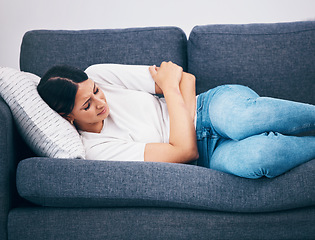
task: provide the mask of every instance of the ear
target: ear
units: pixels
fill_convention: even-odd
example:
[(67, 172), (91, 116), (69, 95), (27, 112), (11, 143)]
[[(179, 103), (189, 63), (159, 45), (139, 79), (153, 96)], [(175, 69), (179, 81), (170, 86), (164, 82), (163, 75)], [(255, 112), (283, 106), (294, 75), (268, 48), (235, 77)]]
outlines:
[(74, 119), (73, 115), (71, 113), (67, 115), (63, 113), (60, 113), (61, 116), (68, 121), (73, 125)]

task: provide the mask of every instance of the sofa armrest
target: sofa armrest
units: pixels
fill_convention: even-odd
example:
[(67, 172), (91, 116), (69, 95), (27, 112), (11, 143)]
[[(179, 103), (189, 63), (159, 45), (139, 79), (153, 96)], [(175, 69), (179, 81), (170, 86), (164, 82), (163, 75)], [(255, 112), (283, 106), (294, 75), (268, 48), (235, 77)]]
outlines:
[(0, 207), (0, 239), (7, 239), (7, 221), (9, 210), (11, 209), (13, 200), (13, 196), (16, 191), (15, 183), (15, 179), (16, 165), (14, 153), (13, 134), (13, 120), (11, 112), (9, 108), (2, 98), (0, 97), (0, 154)]

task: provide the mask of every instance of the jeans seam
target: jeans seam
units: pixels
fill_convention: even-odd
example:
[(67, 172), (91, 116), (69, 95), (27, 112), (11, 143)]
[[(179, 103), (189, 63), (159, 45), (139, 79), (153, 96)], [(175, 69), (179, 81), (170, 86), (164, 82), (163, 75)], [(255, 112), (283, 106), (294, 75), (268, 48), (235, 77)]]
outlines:
[[(305, 129), (310, 128), (310, 129), (315, 128), (315, 124), (307, 123), (306, 123), (302, 125), (297, 127), (292, 128), (291, 131), (287, 132), (287, 134), (292, 134), (294, 135), (296, 133), (300, 132), (300, 131)], [(310, 131), (312, 131), (311, 129)]]
[(197, 114), (198, 116), (199, 111), (200, 113), (203, 108), (205, 97), (203, 96), (198, 96), (201, 97), (200, 104), (200, 105), (197, 110)]
[[(243, 96), (238, 92), (240, 91), (237, 91), (233, 88), (230, 87), (230, 85), (225, 85), (229, 90), (233, 91), (233, 93), (237, 94), (237, 96), (241, 97), (239, 98), (244, 98), (244, 96)], [(244, 85), (243, 87), (249, 88), (249, 87)], [(253, 98), (246, 98), (248, 100)]]

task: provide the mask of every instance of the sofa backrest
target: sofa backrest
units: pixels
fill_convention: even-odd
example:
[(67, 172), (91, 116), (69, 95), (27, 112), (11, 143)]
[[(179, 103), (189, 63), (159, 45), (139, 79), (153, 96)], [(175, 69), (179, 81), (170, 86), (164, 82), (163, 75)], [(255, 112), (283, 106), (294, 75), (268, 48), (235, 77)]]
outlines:
[(191, 32), (188, 43), (188, 70), (196, 76), (197, 82), (197, 92), (199, 93), (222, 84), (241, 84), (249, 86), (261, 95), (305, 102), (315, 104), (315, 21), (303, 22), (264, 24), (228, 25), (218, 25), (196, 26)]
[(136, 64), (147, 65), (159, 64), (163, 61), (173, 61), (187, 70), (187, 38), (184, 32), (180, 28), (174, 27), (149, 27), (145, 28), (116, 29), (96, 30), (81, 30), (77, 31), (57, 30), (35, 30), (27, 32), (24, 36), (21, 47), (20, 60), (20, 69), (24, 71), (31, 72), (41, 76), (51, 67), (58, 64), (65, 64), (75, 66), (84, 69), (93, 64), (102, 63)]
[[(89, 30), (72, 31), (66, 30), (35, 30), (27, 32), (24, 36), (21, 47), (20, 60), (20, 70), (31, 72), (41, 76), (52, 66), (58, 64), (66, 64), (76, 66), (83, 69), (95, 63), (152, 64), (158, 65), (163, 61), (172, 61), (182, 66), (184, 70), (193, 73), (197, 79), (197, 94), (222, 84), (241, 84), (249, 86), (262, 95), (282, 98), (315, 104), (315, 21), (305, 22), (266, 24), (227, 25), (216, 25), (196, 26), (190, 34), (188, 44), (186, 34), (178, 27), (154, 27), (123, 29)], [(28, 150), (29, 154), (25, 155), (27, 147), (21, 142), (20, 159), (34, 154)], [(19, 136), (15, 142), (20, 141)]]

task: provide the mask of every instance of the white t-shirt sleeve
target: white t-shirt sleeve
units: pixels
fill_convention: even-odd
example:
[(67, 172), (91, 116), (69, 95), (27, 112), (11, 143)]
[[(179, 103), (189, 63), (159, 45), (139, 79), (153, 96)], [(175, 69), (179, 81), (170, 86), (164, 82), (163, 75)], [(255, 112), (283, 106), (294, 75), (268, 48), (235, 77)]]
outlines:
[(149, 66), (139, 65), (134, 65), (112, 64), (96, 64), (88, 67), (85, 71), (90, 78), (97, 83), (100, 87), (104, 86), (111, 86), (133, 90), (144, 91), (155, 95), (155, 83), (149, 71)]

